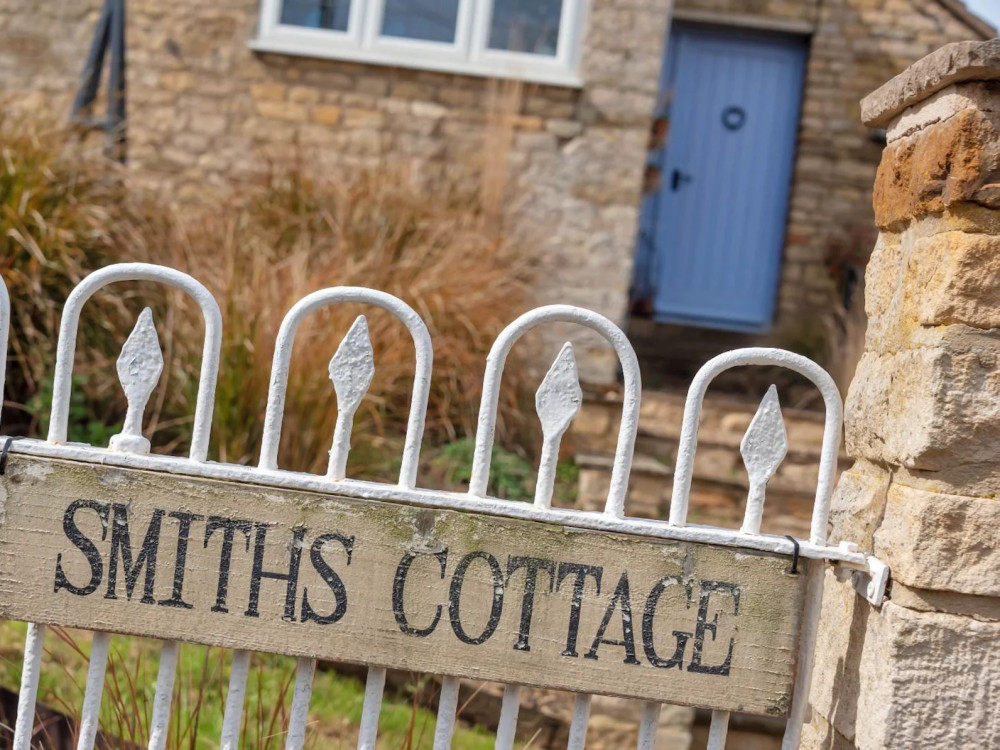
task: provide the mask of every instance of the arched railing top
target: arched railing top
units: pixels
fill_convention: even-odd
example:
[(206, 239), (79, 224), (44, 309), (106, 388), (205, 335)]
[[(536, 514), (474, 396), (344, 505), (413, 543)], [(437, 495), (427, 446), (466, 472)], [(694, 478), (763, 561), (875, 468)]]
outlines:
[(206, 287), (189, 275), (167, 267), (143, 263), (125, 263), (108, 266), (87, 276), (70, 294), (65, 305), (59, 331), (48, 442), (66, 443), (72, 376), (81, 311), (85, 303), (100, 289), (112, 283), (123, 281), (151, 281), (164, 284), (184, 291), (198, 304), (202, 312), (205, 325), (204, 342), (192, 440), (189, 454), (191, 459), (200, 462), (207, 460), (222, 338), (222, 316), (217, 303)]
[[(419, 464), (419, 453), (422, 440), (430, 388), (433, 359), (433, 348), (428, 330), (420, 316), (408, 305), (393, 295), (361, 287), (332, 287), (309, 294), (294, 305), (285, 316), (277, 338), (271, 371), (259, 468), (269, 470), (276, 470), (292, 349), (297, 330), (303, 319), (314, 311), (335, 303), (350, 302), (373, 305), (386, 310), (402, 321), (413, 339), (416, 355), (415, 377), (399, 478), (399, 485), (410, 489), (415, 486)], [(349, 440), (349, 430), (338, 429), (334, 449), (344, 451), (342, 456), (345, 461), (347, 447), (338, 436), (346, 434)], [(335, 471), (331, 468), (334, 478), (340, 478)], [(352, 327), (349, 337), (358, 329)], [(335, 373), (332, 365), (331, 376)]]
[(698, 371), (688, 391), (685, 406), (673, 484), (669, 521), (671, 525), (682, 526), (686, 523), (694, 464), (694, 457), (703, 400), (711, 381), (725, 370), (744, 365), (764, 365), (785, 367), (802, 375), (816, 385), (823, 398), (826, 412), (818, 478), (811, 524), (810, 541), (821, 546), (826, 543), (830, 501), (835, 482), (843, 416), (843, 405), (839, 390), (832, 378), (822, 367), (806, 357), (778, 348), (743, 348), (724, 353), (710, 360)]
[(605, 511), (616, 517), (623, 517), (629, 477), (638, 425), (641, 394), (641, 382), (637, 358), (624, 332), (607, 318), (590, 310), (568, 305), (548, 305), (525, 313), (505, 328), (497, 338), (487, 358), (482, 397), (478, 419), (475, 450), (468, 493), (476, 497), (485, 497), (488, 485), (496, 423), (501, 377), (505, 363), (511, 349), (518, 339), (531, 329), (545, 322), (561, 322), (576, 323), (594, 330), (611, 343), (621, 363), (624, 383), (623, 411), (612, 472), (611, 482)]

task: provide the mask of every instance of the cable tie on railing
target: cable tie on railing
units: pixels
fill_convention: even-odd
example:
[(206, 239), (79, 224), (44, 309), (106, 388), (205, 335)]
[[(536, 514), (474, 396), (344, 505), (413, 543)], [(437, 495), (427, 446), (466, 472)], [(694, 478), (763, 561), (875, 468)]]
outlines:
[(3, 446), (0, 450), (0, 475), (4, 475), (6, 471), (6, 467), (10, 445), (16, 440), (22, 439), (22, 436), (5, 436)]
[(800, 553), (800, 545), (797, 539), (790, 535), (786, 535), (786, 538), (792, 542), (793, 546), (793, 552), (791, 572), (792, 575), (798, 575), (798, 565)]

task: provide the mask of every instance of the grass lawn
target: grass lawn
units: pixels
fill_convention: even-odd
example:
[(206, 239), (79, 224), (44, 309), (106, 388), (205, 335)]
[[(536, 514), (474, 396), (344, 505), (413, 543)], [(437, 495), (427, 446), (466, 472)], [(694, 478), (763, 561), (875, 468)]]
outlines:
[[(230, 651), (185, 643), (182, 647), (174, 694), (174, 706), (168, 747), (172, 750), (217, 748), (228, 677)], [(107, 735), (142, 747), (146, 744), (158, 662), (159, 642), (138, 638), (114, 637), (111, 644), (100, 725)], [(294, 679), (295, 659), (255, 653), (248, 682), (241, 747), (265, 750), (282, 748)], [(325, 670), (317, 672), (313, 687), (307, 748), (355, 748), (365, 688), (358, 680)], [(39, 702), (75, 718), (82, 702), (91, 636), (86, 632), (50, 628), (46, 637)], [(386, 695), (382, 705), (378, 748), (388, 750), (430, 750), (433, 743), (434, 713), (401, 697)], [(0, 625), (0, 687), (18, 690), (26, 625), (3, 621)], [(495, 740), (488, 731), (457, 726), (452, 747), (464, 750), (489, 750)]]

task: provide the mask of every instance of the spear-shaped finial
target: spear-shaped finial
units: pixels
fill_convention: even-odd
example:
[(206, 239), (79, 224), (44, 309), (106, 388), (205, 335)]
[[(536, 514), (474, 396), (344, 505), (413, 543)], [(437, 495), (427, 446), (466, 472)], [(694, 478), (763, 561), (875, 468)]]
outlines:
[(775, 385), (771, 385), (765, 395), (742, 440), (740, 449), (748, 474), (750, 485), (746, 512), (741, 532), (754, 534), (759, 533), (762, 518), (765, 488), (767, 483), (777, 470), (787, 454), (787, 436)]
[(349, 451), (353, 418), (371, 384), (374, 374), (374, 356), (366, 317), (362, 314), (354, 322), (330, 362), (329, 373), (336, 392), (338, 412), (327, 477), (336, 480), (344, 479)]
[(577, 366), (572, 345), (568, 341), (562, 348), (542, 382), (536, 394), (536, 410), (542, 426), (543, 440), (542, 452), (536, 484), (534, 504), (541, 507), (550, 507), (560, 443), (562, 437), (581, 408), (582, 395)]
[(164, 363), (150, 308), (145, 308), (141, 313), (133, 330), (123, 347), (117, 363), (117, 372), (127, 400), (127, 411), (122, 432), (112, 437), (109, 446), (112, 450), (147, 455), (150, 449), (150, 443), (142, 434), (142, 420), (149, 399), (161, 375)]

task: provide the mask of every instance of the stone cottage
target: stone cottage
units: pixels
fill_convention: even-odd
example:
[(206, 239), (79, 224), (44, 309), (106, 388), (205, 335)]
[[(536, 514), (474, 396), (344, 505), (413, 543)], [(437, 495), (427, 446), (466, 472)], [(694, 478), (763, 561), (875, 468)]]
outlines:
[[(954, 0), (349, 0), (127, 0), (129, 164), (139, 173), (166, 185), (177, 200), (191, 200), (209, 185), (226, 190), (264, 171), (270, 161), (296, 154), (320, 173), (396, 160), (427, 181), (453, 177), (479, 158), (495, 92), (519, 80), (509, 153), (512, 226), (539, 249), (538, 300), (581, 304), (623, 323), (634, 312), (632, 329), (662, 351), (666, 336), (729, 348), (815, 316), (834, 299), (829, 258), (870, 248), (866, 230), (872, 224), (870, 191), (885, 134), (860, 125), (858, 99), (920, 57), (950, 41), (991, 38), (995, 31)], [(68, 114), (92, 37), (102, 0), (0, 2), (0, 91), (30, 108)], [(616, 367), (609, 351), (586, 340), (578, 351), (584, 378), (596, 383), (613, 381)]]

